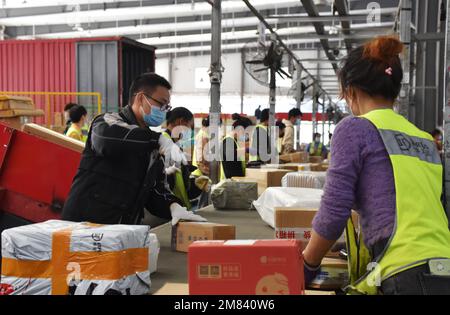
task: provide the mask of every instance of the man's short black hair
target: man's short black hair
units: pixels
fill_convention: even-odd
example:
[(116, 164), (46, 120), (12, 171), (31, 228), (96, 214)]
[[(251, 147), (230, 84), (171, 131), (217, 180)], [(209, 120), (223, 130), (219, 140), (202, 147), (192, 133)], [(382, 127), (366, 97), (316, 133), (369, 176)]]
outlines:
[(81, 105), (75, 105), (77, 106), (73, 106), (69, 111), (69, 115), (71, 122), (76, 123), (80, 122), (81, 118), (86, 115), (87, 115), (87, 111), (85, 107)]
[(268, 121), (269, 119), (269, 109), (267, 108), (263, 110), (262, 109), (260, 120), (262, 122)]
[(293, 117), (301, 116), (303, 115), (301, 111), (299, 110), (301, 109), (296, 108), (292, 108), (288, 113), (288, 119), (292, 118)]
[(66, 104), (64, 108), (64, 112), (70, 111), (71, 108), (75, 106), (78, 106), (78, 104), (74, 103), (70, 103)]
[(155, 73), (143, 73), (135, 79), (132, 83), (130, 87), (129, 94), (129, 105), (132, 105), (134, 101), (134, 97), (137, 93), (141, 92), (152, 93), (154, 89), (160, 86), (164, 87), (170, 90), (172, 89), (171, 84), (163, 77)]
[(321, 134), (319, 133), (314, 133), (313, 137), (315, 138), (316, 137), (321, 137)]
[(282, 121), (278, 120), (276, 122), (276, 126), (281, 130), (285, 129), (286, 127), (286, 126)]

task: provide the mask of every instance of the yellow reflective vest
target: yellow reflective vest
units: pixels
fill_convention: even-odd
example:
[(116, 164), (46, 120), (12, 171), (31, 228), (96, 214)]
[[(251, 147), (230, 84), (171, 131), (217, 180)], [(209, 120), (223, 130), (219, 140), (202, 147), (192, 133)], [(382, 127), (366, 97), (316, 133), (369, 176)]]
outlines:
[(378, 109), (370, 112), (362, 117), (372, 122), (379, 132), (388, 153), (393, 168), (396, 196), (396, 219), (394, 231), (383, 254), (379, 257), (372, 259), (361, 237), (357, 237), (353, 224), (349, 221), (346, 232), (347, 245), (349, 252), (349, 267), (351, 284), (347, 287), (348, 293), (376, 294), (382, 281), (403, 271), (425, 264), (429, 260), (435, 258), (450, 258), (450, 232), (448, 226), (448, 221), (440, 199), (442, 191), (442, 176), (443, 170), (440, 158), (432, 139), (428, 133), (420, 130), (402, 116), (396, 113), (391, 109)]

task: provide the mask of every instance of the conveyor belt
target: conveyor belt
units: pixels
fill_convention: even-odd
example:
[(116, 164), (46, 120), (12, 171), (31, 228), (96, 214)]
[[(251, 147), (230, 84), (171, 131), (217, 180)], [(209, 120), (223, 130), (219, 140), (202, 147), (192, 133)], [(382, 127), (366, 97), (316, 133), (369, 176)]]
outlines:
[[(151, 275), (152, 284), (150, 293), (156, 292), (167, 283), (187, 283), (187, 253), (176, 252), (171, 250), (171, 226), (170, 222), (161, 226), (152, 229), (152, 232), (156, 234), (160, 242), (161, 248), (158, 260), (158, 267), (157, 271)], [(211, 222), (236, 225), (236, 239), (270, 239), (274, 238), (274, 230), (261, 220), (257, 212), (248, 210), (238, 211), (235, 210), (225, 211), (214, 210), (212, 205), (198, 211), (198, 213), (205, 217)]]

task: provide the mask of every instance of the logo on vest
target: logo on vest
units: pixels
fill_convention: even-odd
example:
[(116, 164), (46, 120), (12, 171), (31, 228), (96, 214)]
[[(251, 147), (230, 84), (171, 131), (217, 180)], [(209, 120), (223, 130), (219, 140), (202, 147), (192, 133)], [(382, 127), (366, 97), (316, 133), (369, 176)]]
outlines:
[(400, 150), (404, 152), (406, 151), (409, 152), (414, 152), (425, 155), (426, 156), (430, 156), (431, 154), (431, 150), (428, 146), (427, 144), (420, 140), (414, 140), (414, 138), (410, 137), (406, 137), (405, 135), (401, 134), (397, 134), (394, 136)]

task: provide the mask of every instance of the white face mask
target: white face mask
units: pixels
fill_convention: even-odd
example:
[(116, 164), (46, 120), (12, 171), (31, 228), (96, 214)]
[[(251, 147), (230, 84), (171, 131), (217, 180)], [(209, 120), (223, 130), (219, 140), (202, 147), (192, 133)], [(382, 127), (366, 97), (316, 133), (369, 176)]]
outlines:
[(316, 137), (315, 140), (315, 142), (318, 142), (316, 143), (320, 142), (320, 137)]

